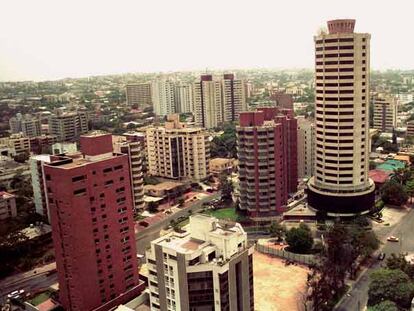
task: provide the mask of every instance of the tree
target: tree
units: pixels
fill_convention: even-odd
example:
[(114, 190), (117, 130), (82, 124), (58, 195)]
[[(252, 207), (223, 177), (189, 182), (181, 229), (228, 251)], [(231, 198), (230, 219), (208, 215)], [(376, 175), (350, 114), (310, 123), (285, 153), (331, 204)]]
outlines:
[(373, 272), (370, 276), (371, 280), (368, 293), (369, 298), (368, 301), (368, 305), (376, 305), (385, 300), (389, 300), (395, 303), (402, 308), (407, 308), (410, 306), (411, 300), (414, 295), (414, 287), (408, 275), (399, 269), (380, 269)]
[(399, 309), (397, 305), (393, 302), (388, 300), (386, 300), (368, 309), (370, 311), (399, 311)]
[(216, 157), (233, 158), (237, 157), (236, 136), (236, 132), (235, 125), (231, 123), (226, 123), (223, 128), (224, 133), (222, 135), (214, 137), (211, 143), (210, 148), (210, 153), (212, 158)]
[(219, 180), (219, 189), (221, 192), (221, 196), (223, 200), (223, 201), (227, 201), (227, 202), (232, 200), (232, 194), (234, 189), (233, 188), (233, 184), (226, 174), (221, 174)]
[(382, 194), (381, 198), (384, 203), (387, 204), (395, 205), (400, 206), (406, 202), (408, 200), (408, 196), (403, 187), (401, 184), (396, 182), (392, 180), (390, 180), (384, 184), (381, 190)]
[(405, 185), (408, 180), (410, 180), (410, 179), (412, 175), (411, 170), (407, 167), (403, 167), (405, 168), (400, 168), (394, 169), (393, 173), (391, 175), (391, 180), (393, 180), (398, 183), (402, 185)]
[(405, 255), (403, 254), (399, 254), (397, 255), (393, 253), (387, 258), (386, 263), (386, 267), (389, 269), (398, 269), (402, 271), (408, 275), (411, 279), (414, 279), (414, 265), (410, 263), (405, 259)]
[(306, 224), (303, 223), (302, 222), (298, 228), (291, 228), (286, 234), (286, 241), (289, 246), (289, 250), (296, 253), (309, 253), (312, 248), (313, 244), (313, 239), (312, 234), (309, 228)]
[(404, 188), (405, 192), (406, 192), (410, 199), (410, 203), (412, 203), (412, 198), (414, 195), (414, 179), (410, 179), (410, 180), (406, 182), (406, 184)]
[(25, 152), (17, 154), (13, 157), (13, 158), (15, 162), (21, 163), (25, 163), (29, 158), (30, 157), (29, 153)]
[(274, 222), (270, 225), (269, 229), (269, 233), (270, 233), (272, 237), (276, 237), (278, 241), (281, 241), (283, 238), (286, 232), (286, 228), (278, 222)]

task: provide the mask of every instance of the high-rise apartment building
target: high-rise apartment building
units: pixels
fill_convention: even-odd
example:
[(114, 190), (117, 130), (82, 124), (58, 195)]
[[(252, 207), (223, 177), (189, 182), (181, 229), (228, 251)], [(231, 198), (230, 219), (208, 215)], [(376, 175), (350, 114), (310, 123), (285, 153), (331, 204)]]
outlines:
[(22, 133), (27, 137), (33, 137), (40, 136), (41, 134), (41, 122), (39, 118), (29, 115), (21, 115), (19, 112), (17, 115), (9, 120), (9, 122), (11, 133)]
[(191, 84), (180, 83), (175, 85), (175, 94), (176, 112), (183, 113), (189, 113), (193, 112), (193, 92)]
[(243, 111), (247, 111), (247, 107), (245, 95), (245, 85), (244, 81), (239, 79), (235, 79), (234, 74), (224, 74), (222, 79), (223, 109), (224, 110), (223, 114), (224, 122), (233, 122), (239, 120), (239, 114)]
[(313, 122), (307, 119), (303, 116), (296, 117), (298, 126), (297, 134), (298, 136), (297, 142), (298, 168), (298, 178), (300, 179), (309, 178), (313, 176), (315, 155), (315, 128)]
[(126, 87), (126, 94), (127, 104), (131, 106), (136, 106), (140, 108), (144, 108), (147, 107), (152, 106), (152, 102), (151, 85), (150, 83), (139, 83), (135, 84), (128, 84)]
[(164, 126), (160, 126), (148, 128), (146, 133), (147, 141), (148, 162), (149, 174), (168, 178), (181, 179), (201, 180), (208, 177), (210, 153), (208, 135), (204, 129), (187, 127), (186, 124), (179, 121), (179, 115), (176, 114), (167, 116), (167, 121)]
[(135, 210), (140, 210), (144, 209), (145, 205), (144, 200), (144, 186), (142, 166), (143, 159), (145, 150), (144, 149), (144, 144), (141, 133), (127, 133), (122, 136), (113, 136), (114, 144), (114, 151), (118, 153), (122, 153), (128, 155), (130, 176), (132, 188), (133, 201)]
[(87, 113), (79, 111), (77, 112), (63, 112), (58, 110), (56, 114), (52, 114), (49, 118), (48, 122), (49, 124), (49, 134), (57, 136), (58, 142), (69, 141), (77, 141), (81, 135), (88, 133), (88, 124)]
[(80, 137), (81, 157), (52, 156), (52, 161), (44, 165), (44, 176), (48, 208), (50, 213), (59, 284), (59, 299), (65, 309), (69, 311), (108, 310), (135, 297), (142, 290), (139, 284), (133, 217), (133, 207), (129, 170), (128, 155), (113, 153), (111, 135), (94, 132)]
[(173, 81), (165, 80), (157, 80), (152, 82), (152, 95), (153, 101), (154, 113), (159, 116), (165, 116), (176, 112), (175, 89), (175, 84)]
[(298, 174), (297, 163), (297, 122), (293, 115), (293, 110), (270, 108), (261, 108), (257, 111), (251, 112), (241, 112), (240, 117), (240, 124), (236, 129), (237, 133), (239, 181), (240, 198), (239, 203), (240, 209), (247, 211), (252, 218), (256, 218), (276, 216), (285, 210), (289, 193), (294, 193), (297, 189)]
[(333, 20), (328, 22), (329, 33), (321, 33), (315, 37), (316, 72), (315, 76), (316, 90), (316, 147), (315, 174), (308, 183), (308, 202), (311, 207), (334, 215), (350, 215), (367, 211), (373, 206), (375, 185), (368, 177), (369, 163), (369, 121), (370, 67), (370, 34), (354, 32), (355, 20)]
[(190, 216), (189, 228), (183, 233), (172, 232), (151, 242), (151, 248), (146, 254), (149, 273), (148, 281), (149, 285), (151, 310), (254, 310), (253, 273), (253, 248), (249, 248), (247, 242), (247, 236), (240, 224), (219, 221), (215, 218), (199, 214), (194, 216)]
[(373, 128), (385, 132), (392, 132), (397, 127), (397, 123), (398, 103), (396, 98), (390, 95), (386, 94), (374, 94), (372, 97), (372, 102), (374, 114), (373, 117)]
[(211, 75), (202, 75), (200, 81), (193, 84), (193, 96), (194, 110), (193, 112), (196, 125), (205, 128), (210, 129), (218, 126), (224, 121), (224, 113), (222, 91), (222, 85), (220, 81), (215, 81)]

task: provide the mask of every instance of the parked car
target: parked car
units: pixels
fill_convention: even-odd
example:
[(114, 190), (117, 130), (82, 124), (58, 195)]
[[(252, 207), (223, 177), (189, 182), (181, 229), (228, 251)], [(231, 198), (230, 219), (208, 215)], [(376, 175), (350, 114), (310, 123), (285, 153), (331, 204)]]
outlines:
[(386, 255), (384, 254), (386, 253), (381, 252), (380, 254), (379, 252), (378, 259), (379, 260), (384, 260)]
[(7, 295), (7, 297), (11, 299), (12, 298), (17, 299), (21, 297), (21, 295), (23, 295), (25, 291), (22, 288), (21, 290), (17, 290), (12, 292)]
[(387, 239), (387, 241), (394, 242), (399, 242), (399, 238), (398, 238), (394, 236), (389, 236)]

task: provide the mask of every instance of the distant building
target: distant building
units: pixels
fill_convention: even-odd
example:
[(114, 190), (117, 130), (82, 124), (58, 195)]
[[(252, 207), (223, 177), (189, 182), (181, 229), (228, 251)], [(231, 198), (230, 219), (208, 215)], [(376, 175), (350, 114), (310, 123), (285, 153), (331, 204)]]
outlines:
[(129, 165), (129, 169), (131, 181), (133, 198), (134, 208), (136, 210), (143, 210), (145, 206), (144, 201), (144, 190), (143, 169), (142, 165), (145, 151), (144, 146), (143, 136), (139, 133), (128, 133), (123, 136), (113, 136), (113, 143), (114, 151), (120, 153), (128, 155)]
[(175, 91), (175, 85), (173, 81), (165, 80), (157, 80), (152, 82), (152, 95), (153, 101), (154, 113), (159, 116), (165, 116), (176, 112)]
[(193, 93), (194, 113), (195, 123), (197, 126), (209, 129), (219, 126), (223, 122), (224, 118), (222, 90), (222, 86), (220, 81), (214, 81), (211, 75), (201, 75), (200, 81), (193, 83)]
[(17, 215), (16, 202), (16, 197), (13, 195), (9, 193), (2, 191), (4, 192), (0, 192), (0, 220), (4, 220), (10, 218), (16, 217)]
[(192, 86), (189, 84), (180, 83), (175, 86), (175, 96), (176, 112), (181, 113), (189, 113), (193, 112), (193, 95)]
[(146, 130), (147, 144), (149, 174), (151, 175), (177, 179), (183, 179), (200, 180), (206, 178), (209, 170), (208, 163), (210, 155), (208, 135), (204, 129), (187, 127), (186, 124), (179, 121), (179, 115), (169, 115), (164, 126), (150, 127)]
[(289, 193), (296, 193), (298, 180), (297, 155), (297, 122), (293, 115), (293, 111), (268, 107), (252, 112), (243, 112), (240, 116), (240, 125), (236, 127), (237, 133), (240, 204), (240, 209), (248, 212), (251, 217), (256, 218), (276, 216), (285, 210)]
[(17, 115), (9, 120), (9, 122), (11, 133), (22, 133), (27, 137), (31, 137), (40, 136), (41, 134), (41, 122), (39, 118), (29, 115), (21, 115), (19, 112)]
[(407, 136), (414, 136), (414, 120), (412, 121), (408, 121), (407, 124), (407, 133), (406, 131)]
[(292, 95), (284, 92), (278, 91), (271, 93), (270, 99), (274, 101), (277, 107), (288, 109), (292, 109), (293, 111), (293, 103), (294, 103)]
[(82, 157), (74, 158), (63, 156), (54, 158), (52, 162), (44, 165), (44, 176), (48, 208), (50, 213), (59, 284), (59, 298), (65, 310), (80, 310), (84, 311), (97, 310), (106, 311), (137, 296), (143, 288), (139, 285), (133, 217), (133, 207), (128, 158), (127, 155), (113, 153), (111, 134), (93, 133), (80, 137)]
[(212, 158), (209, 163), (210, 173), (217, 176), (222, 174), (224, 173), (229, 174), (234, 168), (235, 159), (231, 158)]
[(218, 126), (225, 122), (231, 122), (238, 121), (240, 112), (247, 110), (245, 84), (244, 80), (236, 79), (234, 74), (224, 74), (222, 79), (213, 80), (212, 75), (202, 75), (200, 81), (193, 83), (193, 111), (196, 125), (210, 129)]
[(372, 98), (372, 103), (374, 111), (373, 114), (373, 128), (377, 129), (383, 132), (392, 132), (397, 127), (397, 123), (398, 103), (396, 98), (392, 96), (385, 94), (375, 94)]
[(5, 151), (1, 152), (12, 157), (22, 154), (30, 154), (30, 139), (22, 134), (23, 133), (19, 133), (17, 134), (13, 134), (9, 137), (4, 138), (0, 138), (0, 145), (1, 145), (3, 150)]
[(57, 137), (53, 135), (41, 135), (43, 136), (38, 136), (30, 138), (30, 151), (34, 154), (47, 154), (52, 152), (52, 145), (56, 143), (57, 141)]
[(222, 79), (223, 109), (224, 110), (223, 114), (224, 122), (233, 122), (239, 120), (239, 114), (244, 111), (247, 111), (246, 95), (244, 90), (245, 86), (244, 81), (239, 79), (235, 78), (234, 74), (224, 74)]
[(190, 216), (190, 221), (188, 231), (182, 233), (172, 232), (151, 242), (151, 248), (146, 254), (149, 275), (148, 279), (150, 295), (150, 304), (151, 310), (254, 310), (253, 273), (253, 248), (248, 248), (247, 235), (240, 224), (219, 221), (215, 218), (203, 215)]
[(140, 83), (136, 84), (128, 84), (126, 87), (126, 94), (127, 104), (131, 106), (138, 106), (139, 108), (143, 108), (147, 107), (152, 106), (152, 102), (151, 85), (150, 83)]
[(58, 142), (54, 144), (53, 143), (51, 150), (53, 155), (64, 154), (76, 153), (78, 151), (77, 144), (74, 142)]
[(298, 137), (297, 141), (298, 167), (298, 178), (300, 179), (309, 178), (313, 176), (315, 153), (315, 130), (313, 122), (309, 120), (302, 116), (298, 116), (297, 119), (298, 129), (297, 133)]
[(87, 113), (79, 111), (77, 112), (64, 112), (58, 111), (57, 113), (50, 116), (48, 121), (49, 125), (49, 134), (57, 136), (58, 142), (71, 142), (78, 141), (80, 136), (88, 132), (88, 124)]

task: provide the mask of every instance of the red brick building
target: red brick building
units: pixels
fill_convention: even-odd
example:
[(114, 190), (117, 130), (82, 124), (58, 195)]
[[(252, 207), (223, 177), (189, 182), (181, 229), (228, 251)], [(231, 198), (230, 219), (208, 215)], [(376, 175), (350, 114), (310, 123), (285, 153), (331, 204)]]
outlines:
[(240, 126), (237, 126), (240, 191), (240, 208), (247, 211), (252, 218), (272, 216), (278, 215), (285, 210), (289, 194), (297, 191), (297, 121), (294, 117), (291, 109), (268, 108), (261, 108), (254, 112), (243, 112), (240, 116)]
[(48, 204), (51, 220), (59, 283), (59, 298), (65, 309), (69, 311), (108, 310), (114, 306), (126, 302), (140, 293), (133, 220), (132, 196), (127, 155), (113, 153), (111, 134), (93, 133), (81, 137), (81, 149), (82, 157), (74, 158), (64, 156), (53, 157), (53, 161), (44, 166)]

